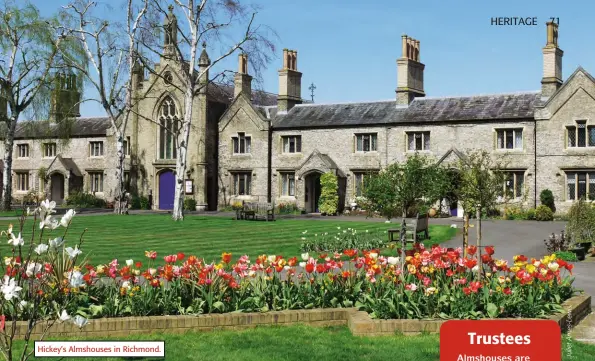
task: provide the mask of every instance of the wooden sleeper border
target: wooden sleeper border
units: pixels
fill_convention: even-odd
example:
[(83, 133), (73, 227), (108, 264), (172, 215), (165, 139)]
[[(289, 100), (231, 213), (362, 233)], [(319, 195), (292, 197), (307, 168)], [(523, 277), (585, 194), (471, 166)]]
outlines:
[[(44, 338), (78, 337), (88, 339), (107, 337), (117, 337), (158, 332), (175, 333), (184, 333), (190, 331), (239, 330), (253, 328), (259, 326), (305, 324), (310, 326), (319, 327), (347, 325), (354, 336), (369, 336), (392, 335), (399, 333), (406, 335), (416, 335), (422, 333), (439, 334), (441, 325), (446, 320), (409, 320), (405, 319), (381, 320), (371, 319), (368, 313), (351, 308), (332, 308), (327, 309), (273, 311), (265, 313), (233, 313), (190, 316), (160, 316), (109, 318), (93, 319), (82, 329), (69, 322), (64, 323), (56, 322), (50, 329)], [(564, 312), (548, 317), (557, 322), (563, 330), (568, 330), (589, 314), (591, 310), (591, 295), (580, 295), (563, 302)], [(15, 334), (17, 339), (24, 338), (28, 323), (19, 320)], [(40, 339), (44, 324), (37, 324), (32, 334), (32, 340)], [(12, 323), (6, 322), (6, 333), (10, 332)]]

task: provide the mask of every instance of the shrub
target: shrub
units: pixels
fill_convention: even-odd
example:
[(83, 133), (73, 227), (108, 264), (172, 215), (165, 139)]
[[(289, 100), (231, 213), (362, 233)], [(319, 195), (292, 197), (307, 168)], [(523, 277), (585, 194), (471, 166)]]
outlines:
[(328, 215), (333, 215), (337, 213), (338, 201), (338, 181), (336, 175), (331, 172), (327, 172), (320, 177), (321, 189), (321, 194), (319, 200), (319, 211)]
[(535, 213), (535, 219), (538, 221), (552, 221), (553, 219), (553, 213), (551, 209), (547, 206), (543, 205), (540, 205), (536, 208)]
[(556, 209), (554, 201), (554, 197), (552, 191), (548, 189), (545, 189), (541, 191), (540, 196), (540, 200), (541, 204), (547, 206), (554, 214), (556, 211)]
[(150, 209), (149, 205), (149, 201), (147, 197), (143, 196), (133, 195), (131, 199), (131, 209), (142, 209), (146, 210)]
[(91, 193), (80, 192), (76, 192), (70, 194), (66, 200), (66, 205), (74, 207), (83, 208), (106, 208), (106, 201), (103, 199), (98, 197)]
[(531, 208), (526, 211), (526, 220), (535, 220), (536, 218), (536, 210), (533, 208)]
[(521, 220), (526, 219), (526, 215), (525, 213), (520, 207), (516, 206), (510, 206), (504, 209), (504, 219), (511, 220)]
[(556, 252), (556, 256), (557, 258), (568, 262), (572, 262), (577, 261), (577, 258), (575, 253), (568, 251), (559, 251), (561, 252)]
[(195, 199), (191, 198), (185, 198), (184, 201), (184, 210), (191, 211), (195, 211), (196, 209), (197, 203)]
[(569, 245), (570, 243), (571, 237), (567, 235), (563, 230), (559, 235), (552, 233), (548, 239), (549, 240), (544, 240), (545, 245), (547, 250), (551, 253), (555, 253), (568, 250)]
[(569, 210), (568, 215), (568, 222), (566, 228), (568, 233), (575, 242), (586, 242), (595, 240), (595, 208), (581, 199), (573, 204)]

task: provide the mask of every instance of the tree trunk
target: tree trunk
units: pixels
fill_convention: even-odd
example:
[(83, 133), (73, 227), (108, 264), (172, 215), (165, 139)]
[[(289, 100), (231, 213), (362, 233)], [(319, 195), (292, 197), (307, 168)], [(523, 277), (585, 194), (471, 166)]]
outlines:
[(466, 257), (467, 255), (467, 249), (469, 242), (469, 214), (468, 212), (464, 212), (463, 234), (463, 256)]
[(16, 116), (12, 116), (9, 120), (9, 124), (7, 124), (7, 129), (8, 129), (4, 143), (5, 148), (5, 152), (3, 160), (4, 161), (3, 176), (2, 202), (1, 206), (3, 211), (7, 211), (11, 209), (12, 197), (12, 167), (13, 153), (14, 137), (18, 115)]
[(401, 251), (400, 258), (401, 256), (401, 269), (403, 275), (404, 273), (405, 264), (405, 260), (406, 250), (405, 252), (406, 244), (406, 211), (403, 211), (400, 235)]
[(124, 214), (127, 209), (127, 203), (126, 190), (124, 186), (124, 162), (125, 158), (123, 146), (123, 136), (122, 132), (118, 130), (115, 135), (117, 140), (116, 145), (117, 164), (116, 169), (116, 186), (114, 208), (114, 214)]
[(185, 101), (184, 118), (182, 122), (183, 127), (181, 137), (177, 137), (179, 142), (177, 147), (178, 151), (176, 162), (176, 179), (174, 201), (172, 216), (172, 220), (183, 220), (184, 192), (184, 182), (186, 170), (188, 144), (191, 127), (192, 108), (194, 97), (193, 86), (189, 86), (185, 95)]

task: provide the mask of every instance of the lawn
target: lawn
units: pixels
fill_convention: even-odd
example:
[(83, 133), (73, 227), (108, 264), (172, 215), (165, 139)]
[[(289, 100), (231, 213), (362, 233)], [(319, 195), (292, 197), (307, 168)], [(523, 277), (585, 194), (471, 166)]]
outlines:
[[(357, 222), (338, 220), (281, 219), (274, 222), (254, 221), (239, 221), (221, 217), (189, 216), (182, 222), (173, 222), (168, 215), (100, 215), (75, 217), (66, 238), (70, 245), (74, 247), (84, 229), (87, 229), (84, 238), (83, 250), (93, 263), (106, 263), (117, 257), (122, 261), (126, 259), (143, 260), (145, 250), (156, 250), (159, 256), (180, 252), (197, 255), (208, 260), (219, 259), (222, 252), (232, 252), (234, 258), (246, 253), (252, 257), (262, 254), (280, 254), (288, 257), (299, 256), (302, 232), (307, 229), (309, 234), (336, 231), (336, 227), (351, 227), (359, 231), (382, 232), (385, 236), (387, 228), (395, 228), (396, 224), (387, 224), (383, 222)], [(456, 229), (441, 225), (431, 225), (430, 230), (431, 243), (440, 243), (451, 239), (456, 233)], [(10, 221), (14, 224), (17, 220), (2, 220), (0, 224), (0, 229), (6, 229)], [(32, 227), (29, 220), (25, 226), (25, 235), (29, 235)], [(0, 250), (7, 251), (8, 246), (3, 241)], [(62, 236), (63, 229), (58, 233), (54, 232), (51, 237)]]
[[(213, 361), (241, 360), (246, 361), (279, 360), (295, 361), (310, 360), (335, 360), (348, 361), (364, 360), (439, 361), (439, 337), (435, 335), (409, 336), (396, 335), (392, 337), (357, 337), (352, 335), (346, 327), (317, 328), (301, 325), (280, 327), (260, 327), (251, 330), (237, 331), (218, 331), (203, 333), (188, 333), (180, 335), (160, 334), (130, 336), (119, 340), (165, 340), (166, 361), (208, 360)], [(595, 360), (595, 346), (569, 341), (563, 337), (563, 361)], [(92, 360), (89, 358), (80, 358), (77, 360)], [(123, 360), (114, 358), (108, 359), (101, 360)]]

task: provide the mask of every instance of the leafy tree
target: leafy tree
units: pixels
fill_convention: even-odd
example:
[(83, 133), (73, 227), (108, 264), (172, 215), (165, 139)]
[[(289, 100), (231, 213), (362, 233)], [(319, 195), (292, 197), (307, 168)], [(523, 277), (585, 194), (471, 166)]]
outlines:
[(337, 212), (338, 202), (338, 183), (337, 176), (331, 172), (327, 172), (320, 177), (321, 188), (321, 192), (319, 200), (319, 209), (321, 213), (325, 213), (328, 215), (332, 215)]
[(363, 194), (367, 198), (369, 211), (377, 211), (389, 220), (401, 214), (402, 218), (400, 237), (401, 241), (401, 260), (404, 261), (405, 241), (405, 227), (407, 210), (417, 204), (429, 206), (436, 202), (446, 193), (449, 186), (447, 172), (428, 157), (422, 156), (416, 153), (408, 158), (405, 162), (392, 164), (377, 174), (369, 178)]
[(464, 245), (465, 251), (468, 244), (469, 217), (474, 213), (476, 217), (477, 245), (481, 253), (481, 218), (482, 212), (494, 208), (500, 203), (505, 179), (505, 173), (497, 170), (502, 169), (501, 165), (493, 161), (488, 152), (479, 150), (467, 152), (463, 158), (459, 160), (458, 167), (460, 174), (459, 184), (456, 190), (458, 200), (461, 202), (464, 212)]
[(0, 123), (2, 123), (2, 135), (4, 139), (4, 162), (2, 200), (2, 209), (10, 209), (12, 198), (12, 160), (14, 139), (17, 123), (25, 111), (40, 112), (49, 109), (49, 99), (56, 68), (63, 62), (60, 54), (67, 53), (74, 59), (81, 59), (81, 47), (64, 31), (55, 31), (53, 25), (57, 24), (60, 20), (56, 18), (48, 19), (41, 16), (37, 8), (26, 1), (15, 1), (5, 0), (0, 3)]

